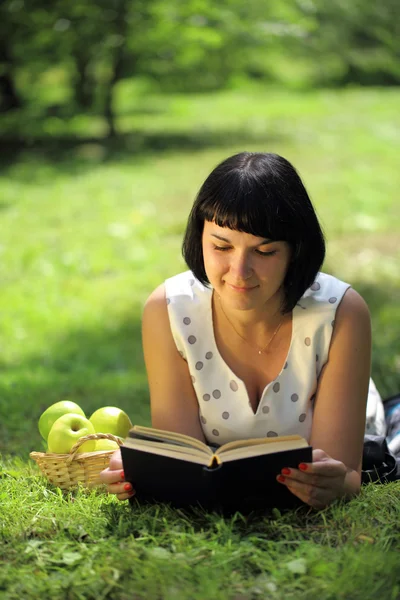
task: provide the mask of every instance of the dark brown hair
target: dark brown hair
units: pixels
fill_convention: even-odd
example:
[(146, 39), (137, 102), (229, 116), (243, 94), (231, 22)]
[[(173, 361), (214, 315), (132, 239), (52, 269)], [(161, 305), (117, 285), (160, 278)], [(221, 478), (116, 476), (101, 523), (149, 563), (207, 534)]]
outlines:
[(202, 236), (205, 221), (213, 221), (219, 226), (241, 231), (276, 241), (286, 241), (291, 247), (291, 259), (284, 282), (284, 295), (285, 299), (282, 312), (288, 312), (292, 310), (306, 290), (313, 282), (325, 258), (325, 247), (324, 236), (309, 196), (295, 168), (284, 158), (276, 154), (243, 152), (226, 159), (216, 167), (206, 179), (199, 191), (189, 216), (182, 248), (183, 257), (196, 278), (205, 285), (210, 285), (205, 271), (202, 247)]

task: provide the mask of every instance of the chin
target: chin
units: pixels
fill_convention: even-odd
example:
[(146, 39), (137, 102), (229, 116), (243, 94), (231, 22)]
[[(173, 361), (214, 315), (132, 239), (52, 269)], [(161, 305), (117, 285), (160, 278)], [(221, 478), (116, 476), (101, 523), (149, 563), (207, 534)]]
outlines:
[(234, 309), (243, 310), (251, 310), (256, 308), (260, 306), (264, 302), (260, 302), (260, 298), (249, 297), (249, 294), (245, 293), (236, 293), (229, 290), (229, 292), (221, 293), (221, 297), (225, 304), (225, 305), (229, 306)]

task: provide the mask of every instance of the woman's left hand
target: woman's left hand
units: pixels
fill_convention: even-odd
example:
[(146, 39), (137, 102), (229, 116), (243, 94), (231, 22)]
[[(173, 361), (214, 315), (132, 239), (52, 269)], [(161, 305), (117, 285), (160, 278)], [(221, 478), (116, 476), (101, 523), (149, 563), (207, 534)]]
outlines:
[(327, 506), (345, 494), (345, 478), (348, 470), (345, 465), (341, 462), (332, 458), (322, 450), (318, 449), (313, 450), (313, 463), (301, 463), (298, 469), (288, 468), (282, 469), (281, 474), (277, 476), (277, 480), (284, 485), (296, 496), (304, 502), (314, 508), (321, 509)]

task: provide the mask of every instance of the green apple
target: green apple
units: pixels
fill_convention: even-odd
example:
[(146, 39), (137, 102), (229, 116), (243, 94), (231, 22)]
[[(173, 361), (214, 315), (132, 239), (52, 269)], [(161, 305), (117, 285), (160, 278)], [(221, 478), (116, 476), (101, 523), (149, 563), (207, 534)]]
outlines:
[(130, 428), (133, 426), (127, 414), (122, 410), (116, 407), (107, 406), (99, 409), (94, 412), (89, 419), (95, 428), (96, 433), (109, 433), (122, 438), (126, 437)]
[(38, 426), (41, 435), (45, 441), (47, 441), (50, 430), (57, 419), (65, 414), (70, 413), (79, 414), (85, 417), (83, 410), (75, 403), (68, 400), (60, 401), (52, 405), (43, 412), (39, 420)]
[(106, 451), (115, 450), (119, 448), (119, 444), (116, 442), (112, 440), (106, 439), (98, 439), (97, 441), (96, 439), (96, 444), (95, 451)]
[[(69, 413), (62, 416), (56, 420), (51, 429), (48, 438), (48, 453), (54, 453), (65, 454), (69, 452), (72, 447), (81, 437), (95, 433), (94, 427), (90, 421), (80, 414)], [(95, 450), (96, 440), (88, 440), (81, 445), (78, 450), (79, 453), (86, 452), (91, 452)]]

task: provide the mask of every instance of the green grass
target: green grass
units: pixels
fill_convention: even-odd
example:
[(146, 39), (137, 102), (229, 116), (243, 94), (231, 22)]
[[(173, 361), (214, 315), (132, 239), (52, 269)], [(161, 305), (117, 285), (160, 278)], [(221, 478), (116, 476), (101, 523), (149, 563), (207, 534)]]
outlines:
[(4, 475), (1, 499), (3, 503), (0, 557), (4, 562), (0, 572), (0, 598), (61, 598), (178, 599), (243, 600), (256, 598), (297, 599), (398, 599), (400, 592), (397, 552), (400, 529), (400, 506), (396, 483), (380, 487), (372, 485), (365, 487), (360, 497), (347, 504), (340, 503), (319, 513), (302, 509), (284, 514), (275, 509), (270, 515), (256, 514), (245, 517), (239, 514), (224, 518), (214, 513), (174, 510), (167, 506), (135, 506), (133, 511), (125, 504), (119, 504), (112, 498), (94, 491), (63, 492), (48, 487), (33, 469), (22, 466), (26, 477), (21, 478), (17, 470)]
[[(400, 595), (398, 567), (399, 535), (399, 484), (365, 486), (360, 497), (318, 513), (302, 509), (295, 513), (226, 517), (199, 512), (188, 513), (161, 506), (135, 506), (135, 510), (101, 493), (80, 491), (66, 494), (46, 483), (29, 457), (29, 451), (43, 448), (36, 425), (42, 411), (54, 402), (67, 397), (79, 403), (87, 414), (108, 403), (125, 409), (134, 423), (149, 424), (148, 394), (140, 341), (141, 306), (152, 289), (165, 278), (185, 268), (179, 252), (187, 215), (198, 187), (216, 163), (232, 153), (246, 149), (278, 152), (294, 162), (311, 194), (328, 238), (328, 255), (324, 269), (349, 282), (364, 295), (371, 309), (374, 338), (372, 375), (384, 397), (400, 390), (399, 325), (400, 321), (399, 210), (398, 205), (399, 91), (374, 89), (297, 93), (262, 88), (200, 96), (137, 97), (128, 85), (120, 99), (118, 124), (122, 138), (113, 142), (102, 140), (103, 123), (93, 118), (79, 117), (67, 123), (52, 119), (24, 123), (32, 147), (8, 146), (0, 170), (0, 282), (0, 348), (0, 598), (96, 598), (248, 600), (255, 598), (397, 599)], [(0, 131), (10, 126), (0, 122)]]

